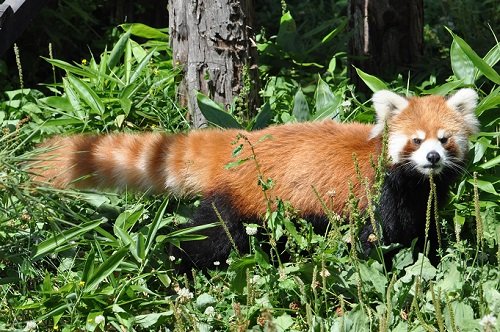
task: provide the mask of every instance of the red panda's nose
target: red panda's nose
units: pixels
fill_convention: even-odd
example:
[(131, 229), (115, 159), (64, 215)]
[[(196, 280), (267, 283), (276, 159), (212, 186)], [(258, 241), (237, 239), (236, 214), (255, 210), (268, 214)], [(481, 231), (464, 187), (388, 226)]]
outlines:
[(430, 151), (427, 155), (426, 157), (428, 161), (432, 164), (436, 164), (441, 158), (438, 152), (434, 151)]

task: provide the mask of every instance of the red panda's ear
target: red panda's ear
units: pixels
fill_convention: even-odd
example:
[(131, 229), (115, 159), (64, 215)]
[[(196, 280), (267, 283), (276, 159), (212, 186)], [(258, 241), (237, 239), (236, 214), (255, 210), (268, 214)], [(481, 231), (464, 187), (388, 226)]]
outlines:
[(458, 112), (462, 115), (465, 122), (469, 129), (472, 134), (479, 132), (479, 122), (475, 114), (475, 109), (477, 105), (478, 100), (478, 96), (476, 92), (472, 89), (468, 88), (464, 88), (459, 90), (453, 95), (448, 98), (446, 102), (447, 106), (453, 110)]
[(408, 105), (408, 100), (402, 96), (390, 91), (386, 90), (382, 90), (375, 93), (372, 98), (372, 102), (376, 112), (377, 120), (375, 125), (371, 132), (370, 138), (373, 138), (379, 135), (383, 132), (386, 121), (392, 117), (402, 112)]

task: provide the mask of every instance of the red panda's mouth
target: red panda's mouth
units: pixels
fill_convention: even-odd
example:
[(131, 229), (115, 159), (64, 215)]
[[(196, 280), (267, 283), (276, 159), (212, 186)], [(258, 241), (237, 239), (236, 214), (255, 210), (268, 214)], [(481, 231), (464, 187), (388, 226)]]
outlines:
[(423, 168), (428, 169), (436, 169), (441, 168), (441, 165), (435, 164), (429, 164), (422, 166)]

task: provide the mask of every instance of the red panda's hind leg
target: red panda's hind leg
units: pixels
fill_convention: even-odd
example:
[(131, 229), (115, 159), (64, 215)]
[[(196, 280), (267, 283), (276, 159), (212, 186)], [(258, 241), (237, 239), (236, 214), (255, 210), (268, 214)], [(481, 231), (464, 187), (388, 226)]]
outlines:
[[(249, 241), (248, 236), (245, 231), (244, 223), (258, 222), (241, 216), (231, 203), (229, 196), (222, 194), (217, 194), (204, 197), (191, 222), (185, 227), (192, 227), (214, 223), (219, 225), (196, 232), (196, 234), (207, 236), (204, 240), (182, 242), (180, 250), (172, 245), (171, 253), (174, 257), (183, 259), (177, 271), (181, 273), (187, 273), (193, 268), (206, 270), (207, 269), (213, 269), (219, 266), (227, 266), (226, 262), (233, 247), (233, 242), (240, 253), (248, 253)], [(220, 218), (224, 222), (226, 231), (220, 224)], [(229, 232), (232, 239), (230, 240), (226, 230)]]

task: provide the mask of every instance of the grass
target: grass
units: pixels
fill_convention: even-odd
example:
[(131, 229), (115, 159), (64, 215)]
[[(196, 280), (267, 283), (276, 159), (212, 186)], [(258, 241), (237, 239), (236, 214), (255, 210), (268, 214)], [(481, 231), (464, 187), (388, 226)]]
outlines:
[[(442, 231), (443, 247), (440, 263), (435, 267), (425, 255), (413, 253), (413, 248), (404, 248), (395, 253), (388, 271), (381, 254), (362, 259), (357, 241), (357, 224), (375, 215), (356, 210), (356, 201), (351, 202), (351, 220), (346, 223), (337, 215), (329, 215), (331, 227), (326, 234), (315, 234), (310, 224), (299, 218), (287, 202), (278, 202), (276, 210), (269, 211), (262, 225), (248, 225), (249, 255), (232, 252), (226, 269), (216, 262), (209, 272), (193, 271), (189, 276), (174, 274), (174, 266), (182, 263), (168, 252), (168, 247), (185, 240), (195, 240), (198, 229), (179, 229), (189, 218), (199, 202), (180, 200), (174, 197), (124, 193), (85, 192), (38, 187), (30, 182), (23, 165), (33, 157), (34, 146), (48, 136), (59, 133), (142, 130), (183, 131), (189, 127), (182, 108), (174, 102), (179, 70), (171, 66), (170, 52), (164, 44), (164, 30), (147, 30), (152, 36), (142, 44), (135, 42), (132, 34), (124, 33), (113, 49), (82, 64), (70, 64), (61, 60), (47, 59), (48, 63), (66, 73), (62, 81), (47, 86), (47, 94), (31, 88), (6, 92), (0, 106), (0, 199), (0, 330), (52, 331), (156, 331), (160, 330), (303, 331), (493, 331), (499, 327), (500, 297), (498, 183), (498, 159), (499, 118), (493, 110), (498, 109), (498, 88), (494, 86), (496, 56), (476, 56), (457, 38), (452, 57), (454, 72), (447, 83), (438, 85), (429, 80), (413, 87), (418, 94), (446, 92), (464, 85), (464, 79), (472, 80), (482, 97), (477, 112), (483, 126), (482, 132), (472, 140), (469, 170), (452, 192), (450, 202), (438, 219)], [(270, 120), (276, 123), (333, 116), (342, 119), (366, 121), (374, 113), (357, 96), (345, 78), (342, 84), (327, 73), (303, 87), (284, 72), (281, 76), (264, 75), (264, 104), (256, 119), (224, 118), (248, 128), (255, 128)], [(387, 86), (397, 91), (405, 91), (405, 87), (361, 73), (369, 87)], [(288, 261), (282, 261), (275, 246), (278, 241), (284, 242)], [(268, 236), (262, 239), (253, 235), (255, 227)], [(264, 189), (273, 184), (263, 176), (260, 181)], [(393, 246), (379, 246), (379, 253), (394, 250)], [(199, 98), (201, 104), (213, 105), (204, 98)], [(498, 45), (490, 52), (497, 55)], [(209, 112), (220, 111), (214, 105)]]

